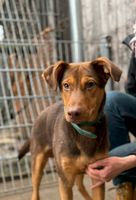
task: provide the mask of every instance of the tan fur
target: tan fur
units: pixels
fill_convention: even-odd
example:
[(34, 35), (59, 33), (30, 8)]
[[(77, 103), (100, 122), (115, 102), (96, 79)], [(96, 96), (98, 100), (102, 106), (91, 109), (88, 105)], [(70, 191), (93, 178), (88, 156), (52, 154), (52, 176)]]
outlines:
[[(104, 185), (94, 188), (92, 194), (92, 198), (87, 192), (83, 183), (83, 177), (88, 164), (107, 156), (108, 146), (106, 123), (105, 117), (103, 114), (103, 109), (105, 98), (105, 86), (109, 77), (113, 77), (113, 80), (118, 81), (122, 71), (106, 58), (101, 57), (91, 62), (73, 63), (65, 63), (64, 61), (60, 61), (46, 69), (42, 75), (49, 85), (51, 87), (55, 89), (59, 86), (63, 102), (59, 102), (49, 107), (44, 111), (43, 111), (34, 124), (32, 131), (32, 136), (30, 140), (27, 144), (27, 150), (20, 151), (22, 157), (30, 148), (32, 156), (32, 183), (33, 187), (32, 200), (39, 200), (39, 187), (42, 175), (43, 169), (49, 157), (54, 156), (59, 177), (59, 188), (61, 200), (72, 200), (73, 198), (72, 188), (75, 183), (85, 200), (104, 200)], [(77, 124), (81, 122), (98, 120), (97, 119), (102, 115), (100, 123), (94, 126), (86, 126), (82, 128), (96, 134), (97, 138), (95, 139), (80, 135), (71, 125), (71, 122)]]

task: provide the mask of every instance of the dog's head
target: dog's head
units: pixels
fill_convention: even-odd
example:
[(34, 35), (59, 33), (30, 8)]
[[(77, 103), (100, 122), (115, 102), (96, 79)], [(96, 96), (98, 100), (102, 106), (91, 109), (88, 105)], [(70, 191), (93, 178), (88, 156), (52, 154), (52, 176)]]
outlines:
[(51, 87), (55, 89), (60, 88), (62, 98), (64, 103), (64, 107), (65, 117), (67, 121), (77, 123), (84, 121), (94, 121), (98, 116), (100, 109), (102, 109), (105, 97), (105, 86), (110, 76), (114, 81), (119, 81), (122, 71), (116, 66), (108, 59), (104, 57), (101, 57), (91, 62), (72, 63), (68, 63), (60, 61), (46, 69), (42, 75), (49, 85)]

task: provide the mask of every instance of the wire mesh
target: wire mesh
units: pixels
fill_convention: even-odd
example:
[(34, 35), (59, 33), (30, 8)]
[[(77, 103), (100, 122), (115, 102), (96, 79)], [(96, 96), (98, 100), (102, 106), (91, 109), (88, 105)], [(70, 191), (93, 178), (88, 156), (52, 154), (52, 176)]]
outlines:
[[(0, 48), (0, 196), (1, 196), (8, 192), (12, 192), (24, 188), (31, 186), (30, 176), (31, 178), (30, 165), (30, 156), (25, 157), (22, 161), (18, 162), (17, 155), (17, 151), (19, 147), (30, 135), (31, 128), (34, 121), (37, 116), (45, 107), (58, 100), (59, 96), (53, 94), (41, 78), (41, 74), (46, 67), (57, 60), (57, 56), (55, 38), (55, 21), (58, 14), (55, 7), (58, 3), (57, 1), (49, 0), (44, 1), (42, 0), (38, 1), (18, 0), (5, 0), (0, 2), (0, 25), (1, 29)], [(56, 181), (56, 177), (54, 169), (54, 164), (52, 160), (50, 160), (45, 170), (46, 177), (44, 183), (48, 184), (51, 182)]]

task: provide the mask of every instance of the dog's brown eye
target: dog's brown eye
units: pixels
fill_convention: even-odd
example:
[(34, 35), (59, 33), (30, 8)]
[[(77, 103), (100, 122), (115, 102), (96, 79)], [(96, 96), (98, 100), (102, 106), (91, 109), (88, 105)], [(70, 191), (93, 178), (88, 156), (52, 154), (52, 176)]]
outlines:
[(68, 83), (64, 83), (63, 85), (64, 89), (68, 90), (69, 88), (69, 84)]
[(87, 89), (90, 89), (96, 85), (96, 83), (94, 82), (88, 82), (86, 86)]

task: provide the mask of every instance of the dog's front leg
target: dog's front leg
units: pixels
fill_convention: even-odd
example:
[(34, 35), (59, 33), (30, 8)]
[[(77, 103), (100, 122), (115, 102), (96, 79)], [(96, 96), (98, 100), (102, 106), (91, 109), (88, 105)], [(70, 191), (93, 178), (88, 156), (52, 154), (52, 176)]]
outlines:
[(68, 184), (65, 182), (60, 178), (59, 179), (59, 188), (61, 200), (73, 200), (73, 193), (72, 189), (73, 185), (73, 180), (71, 184), (68, 183)]
[(59, 188), (61, 200), (73, 200), (73, 196), (72, 187), (69, 187), (65, 185), (64, 184), (60, 178), (59, 183)]
[(72, 188), (74, 184), (76, 176), (76, 175), (73, 165), (71, 161), (71, 158), (65, 157), (62, 156), (60, 160), (60, 166), (58, 163), (59, 184), (59, 188), (61, 199), (62, 200), (73, 200), (73, 195)]
[[(105, 198), (105, 184), (103, 184), (99, 186), (93, 189), (92, 188), (92, 192), (93, 200), (104, 200)], [(96, 181), (92, 179), (92, 183), (95, 184)]]
[(76, 184), (79, 191), (81, 193), (85, 200), (92, 200), (91, 196), (89, 195), (83, 183), (84, 174), (79, 174), (78, 176), (77, 174), (76, 180)]

